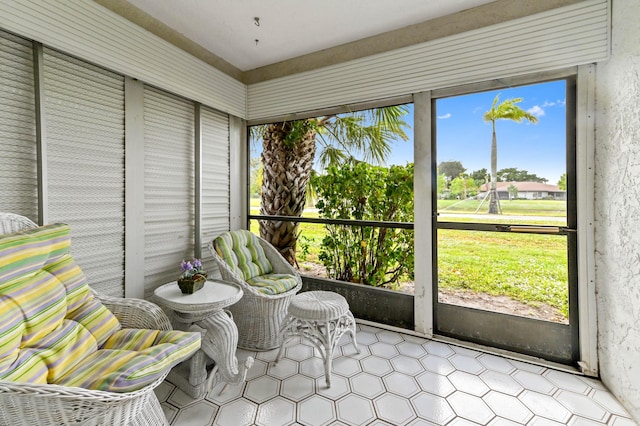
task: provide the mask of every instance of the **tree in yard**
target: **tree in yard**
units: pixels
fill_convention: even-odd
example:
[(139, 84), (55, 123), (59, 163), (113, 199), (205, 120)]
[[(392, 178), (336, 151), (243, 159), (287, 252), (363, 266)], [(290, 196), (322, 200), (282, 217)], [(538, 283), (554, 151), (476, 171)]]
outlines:
[(566, 192), (567, 186), (566, 181), (567, 177), (567, 175), (565, 172), (560, 178), (557, 184), (557, 185), (560, 190), (565, 190)]
[(459, 197), (464, 200), (468, 198), (471, 195), (475, 195), (477, 192), (477, 186), (473, 178), (464, 175), (460, 175), (451, 181), (450, 185), (450, 189), (452, 194)]
[(507, 189), (508, 192), (510, 197), (510, 200), (516, 199), (518, 195), (518, 189), (512, 182)]
[(549, 179), (539, 177), (535, 174), (531, 174), (526, 170), (520, 170), (516, 168), (503, 168), (497, 172), (497, 175), (501, 177), (503, 181), (524, 182), (535, 182), (546, 183)]
[(442, 161), (438, 166), (439, 173), (443, 173), (447, 177), (449, 182), (456, 178), (460, 175), (466, 171), (461, 162), (459, 161)]
[(438, 168), (437, 171), (436, 179), (437, 185), (437, 196), (439, 199), (444, 198), (445, 191), (448, 189), (447, 186), (447, 178), (444, 173), (441, 173)]
[(479, 187), (485, 183), (489, 174), (489, 173), (486, 168), (482, 168), (482, 169), (475, 171), (470, 174), (470, 177), (474, 179), (474, 181), (478, 187)]
[(491, 182), (490, 193), (489, 214), (498, 214), (497, 177), (497, 151), (496, 128), (496, 121), (500, 119), (511, 120), (520, 123), (524, 119), (533, 123), (537, 123), (538, 119), (533, 115), (517, 106), (516, 104), (522, 101), (522, 98), (507, 99), (498, 104), (499, 98), (499, 93), (494, 99), (491, 109), (485, 112), (483, 118), (485, 122), (491, 122), (492, 126), (491, 163)]
[[(333, 115), (294, 121), (273, 123), (252, 129), (252, 135), (262, 137), (263, 143), (262, 157), (263, 173), (260, 214), (301, 217), (306, 203), (307, 188), (317, 154), (320, 166), (339, 165), (354, 156), (359, 156), (365, 161), (382, 164), (391, 152), (391, 141), (408, 139), (404, 129), (407, 125), (402, 118), (408, 111), (407, 106), (402, 105), (374, 109), (347, 114)], [(292, 265), (296, 263), (296, 246), (299, 232), (297, 223), (271, 220), (260, 220), (260, 236), (275, 246)]]

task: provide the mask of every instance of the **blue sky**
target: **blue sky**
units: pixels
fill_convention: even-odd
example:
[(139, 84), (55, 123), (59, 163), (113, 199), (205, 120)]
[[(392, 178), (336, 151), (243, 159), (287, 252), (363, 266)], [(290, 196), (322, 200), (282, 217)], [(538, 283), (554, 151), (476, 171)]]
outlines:
[[(532, 124), (524, 121), (520, 124), (506, 120), (497, 121), (496, 128), (498, 151), (498, 169), (513, 167), (530, 172), (547, 179), (549, 184), (556, 184), (566, 169), (566, 82), (562, 80), (552, 82), (441, 99), (436, 101), (437, 163), (444, 161), (460, 161), (469, 173), (483, 168), (490, 169), (491, 125), (482, 121), (483, 114), (489, 110), (496, 95), (500, 93), (500, 100), (519, 97), (523, 99), (518, 106), (538, 117), (538, 124)], [(394, 142), (393, 152), (387, 163), (403, 165), (413, 161), (413, 131), (408, 129), (410, 140), (406, 142)], [(413, 123), (413, 105), (410, 105), (410, 113), (405, 118), (406, 123)]]

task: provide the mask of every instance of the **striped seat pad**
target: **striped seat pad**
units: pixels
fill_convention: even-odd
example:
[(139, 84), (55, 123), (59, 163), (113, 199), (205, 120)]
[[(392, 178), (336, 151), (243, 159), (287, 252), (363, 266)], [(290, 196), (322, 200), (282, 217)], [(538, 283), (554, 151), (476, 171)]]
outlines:
[(274, 295), (286, 292), (293, 288), (297, 285), (297, 279), (293, 275), (287, 274), (266, 274), (248, 279), (247, 282), (248, 283), (261, 293), (268, 295)]
[(55, 383), (59, 385), (80, 387), (88, 389), (101, 390), (116, 392), (126, 392), (139, 389), (154, 381), (169, 368), (193, 354), (200, 346), (199, 334), (179, 331), (167, 331), (132, 329), (122, 329), (111, 336), (107, 341), (102, 349), (94, 352), (77, 363), (63, 376), (58, 379)]
[(71, 241), (69, 226), (57, 224), (0, 237), (0, 379), (31, 383), (52, 383), (69, 370), (86, 354), (96, 351), (110, 335), (120, 329), (120, 323), (109, 310), (95, 299), (86, 282), (86, 278), (69, 253)]
[(217, 237), (214, 241), (214, 246), (217, 253), (228, 265), (246, 281), (254, 277), (271, 273), (273, 269), (271, 264), (267, 258), (256, 236), (247, 230), (237, 230), (226, 232)]
[[(124, 332), (116, 317), (94, 297), (82, 272), (69, 253), (71, 241), (69, 225), (55, 224), (0, 237), (0, 380), (39, 384), (56, 383), (69, 378), (81, 362), (85, 362), (107, 345), (122, 346), (111, 343)], [(152, 373), (154, 363), (145, 358), (159, 354), (158, 367), (181, 357), (184, 351), (179, 345), (182, 341), (174, 342), (178, 337), (154, 336), (154, 342), (163, 348), (158, 351), (148, 350), (150, 338), (133, 339), (142, 349), (143, 353), (139, 360), (150, 382), (155, 380)], [(120, 379), (113, 381), (116, 390), (134, 387)], [(199, 343), (198, 334), (184, 333), (187, 341), (195, 337)], [(123, 348), (133, 353), (137, 348), (129, 346)], [(176, 355), (168, 355), (170, 345)], [(140, 335), (158, 332), (145, 330)], [(144, 382), (135, 377), (136, 384)], [(101, 383), (101, 389), (108, 388)], [(104, 348), (105, 353), (112, 349)]]

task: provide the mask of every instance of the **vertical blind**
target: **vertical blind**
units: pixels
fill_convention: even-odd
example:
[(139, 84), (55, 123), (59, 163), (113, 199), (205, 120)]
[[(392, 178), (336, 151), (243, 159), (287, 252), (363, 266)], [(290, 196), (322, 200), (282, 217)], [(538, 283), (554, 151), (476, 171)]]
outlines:
[(101, 293), (117, 296), (123, 296), (124, 243), (124, 77), (50, 49), (44, 49), (44, 70), (46, 135), (48, 148), (46, 185), (49, 202), (49, 222), (65, 222), (72, 227), (72, 254), (87, 276), (90, 285)]
[(38, 215), (37, 163), (33, 65), (32, 43), (0, 30), (0, 189), (0, 211), (15, 213), (26, 216), (37, 223)]
[(202, 158), (202, 202), (201, 215), (202, 255), (204, 264), (208, 271), (213, 271), (213, 258), (206, 245), (221, 233), (230, 229), (229, 207), (230, 203), (230, 188), (229, 184), (230, 178), (229, 139), (229, 119), (228, 115), (202, 107), (201, 112)]
[(194, 103), (177, 97), (145, 85), (144, 100), (144, 133), (145, 155), (144, 166), (145, 170), (144, 195), (144, 258), (145, 297), (151, 296), (153, 290), (160, 285), (178, 279), (180, 260), (192, 258), (194, 251), (194, 197), (195, 193), (194, 140)]

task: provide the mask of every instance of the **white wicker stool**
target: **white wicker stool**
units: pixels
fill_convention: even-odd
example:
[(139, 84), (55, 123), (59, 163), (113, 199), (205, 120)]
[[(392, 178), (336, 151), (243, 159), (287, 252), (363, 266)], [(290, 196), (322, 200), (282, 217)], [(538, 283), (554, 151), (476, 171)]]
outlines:
[(308, 340), (317, 348), (323, 359), (325, 371), (326, 385), (330, 386), (333, 352), (337, 343), (345, 332), (350, 332), (355, 350), (360, 353), (356, 340), (355, 320), (344, 297), (336, 293), (327, 291), (309, 291), (297, 295), (292, 298), (288, 309), (288, 313), (281, 326), (279, 337), (282, 343), (275, 361), (277, 363), (284, 351), (286, 343), (295, 336), (299, 336)]

